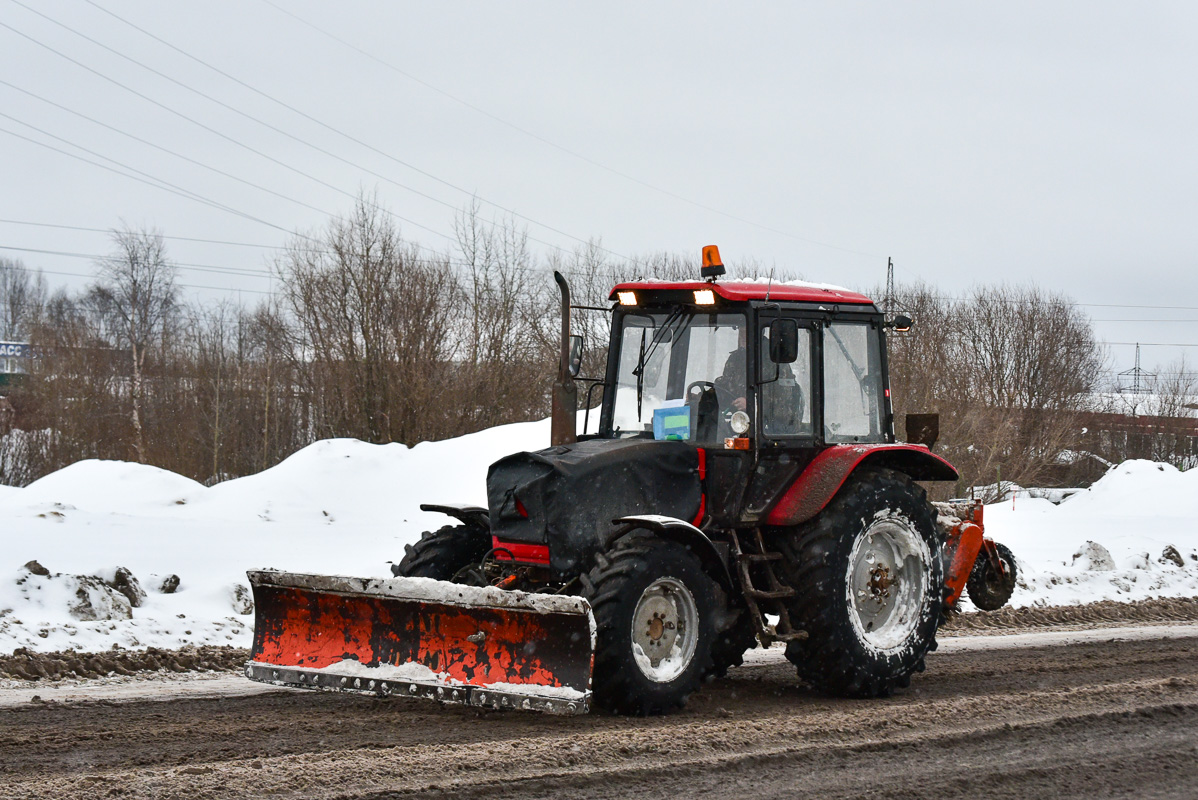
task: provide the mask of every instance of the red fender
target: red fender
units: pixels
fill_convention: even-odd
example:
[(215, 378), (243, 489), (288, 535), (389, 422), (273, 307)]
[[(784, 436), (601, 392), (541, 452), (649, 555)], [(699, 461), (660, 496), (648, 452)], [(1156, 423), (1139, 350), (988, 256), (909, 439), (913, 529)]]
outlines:
[(765, 519), (765, 524), (783, 526), (795, 525), (813, 518), (829, 503), (852, 473), (864, 463), (871, 467), (884, 467), (908, 474), (913, 480), (948, 481), (958, 480), (958, 472), (948, 461), (932, 453), (925, 445), (904, 444), (859, 444), (830, 446), (818, 455), (780, 498)]

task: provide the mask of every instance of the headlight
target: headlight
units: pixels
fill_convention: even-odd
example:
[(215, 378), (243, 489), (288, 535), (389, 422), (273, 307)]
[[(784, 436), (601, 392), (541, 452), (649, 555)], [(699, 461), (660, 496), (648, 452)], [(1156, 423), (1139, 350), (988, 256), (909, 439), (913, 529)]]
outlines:
[(750, 420), (748, 414), (744, 411), (736, 411), (730, 418), (729, 423), (732, 430), (737, 434), (744, 434), (749, 430), (750, 424)]

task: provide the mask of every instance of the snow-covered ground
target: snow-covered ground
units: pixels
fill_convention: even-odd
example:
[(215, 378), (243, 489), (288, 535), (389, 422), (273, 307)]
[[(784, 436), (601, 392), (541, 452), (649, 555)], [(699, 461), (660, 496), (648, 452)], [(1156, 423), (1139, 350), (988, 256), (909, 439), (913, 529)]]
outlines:
[[(550, 425), (543, 421), (503, 426), (456, 439), (408, 447), (335, 440), (317, 442), (268, 471), (209, 487), (156, 468), (122, 462), (81, 461), (22, 489), (0, 486), (0, 654), (18, 647), (45, 650), (216, 644), (250, 645), (252, 619), (237, 596), (244, 593), (246, 568), (268, 568), (389, 578), (388, 561), (401, 559), (404, 545), (449, 519), (419, 511), (420, 502), (468, 502), (485, 505), (485, 474), (491, 462), (511, 452), (547, 446)], [(986, 532), (1013, 548), (1023, 578), (1012, 605), (1065, 604), (1198, 594), (1198, 470), (1182, 473), (1171, 467), (1140, 461), (1120, 465), (1093, 487), (1056, 506), (1045, 500), (1019, 498), (986, 508)], [(118, 566), (130, 571), (146, 594), (141, 606), (130, 608), (99, 579), (114, 582)], [(21, 566), (35, 559), (51, 573), (35, 575)], [(159, 588), (171, 575), (178, 576), (178, 589), (166, 594)], [(1183, 564), (1161, 557), (1171, 545)], [(130, 617), (87, 621), (92, 616)]]
[(1136, 460), (1117, 465), (1087, 490), (1071, 495), (1058, 506), (1046, 499), (1019, 497), (985, 507), (984, 520), (986, 533), (1011, 548), (1018, 561), (1021, 581), (1011, 605), (1072, 605), (1104, 600), (1129, 601), (1155, 597), (1198, 596), (1198, 470), (1180, 471), (1167, 464)]

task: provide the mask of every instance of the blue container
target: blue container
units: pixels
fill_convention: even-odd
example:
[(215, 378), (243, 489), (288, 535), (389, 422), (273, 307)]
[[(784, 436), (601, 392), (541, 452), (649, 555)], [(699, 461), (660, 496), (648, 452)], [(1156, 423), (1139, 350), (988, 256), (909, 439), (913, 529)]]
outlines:
[(655, 409), (653, 413), (653, 432), (655, 440), (674, 439), (689, 439), (690, 427), (690, 409), (684, 405), (680, 406)]

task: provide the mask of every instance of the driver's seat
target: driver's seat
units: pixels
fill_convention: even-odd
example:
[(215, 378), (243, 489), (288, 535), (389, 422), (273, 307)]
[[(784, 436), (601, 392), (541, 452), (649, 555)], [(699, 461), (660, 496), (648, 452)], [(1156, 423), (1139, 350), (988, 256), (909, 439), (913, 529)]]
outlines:
[(690, 410), (691, 436), (693, 441), (709, 442), (715, 440), (718, 428), (719, 418), (719, 403), (714, 386), (691, 385), (685, 400)]

